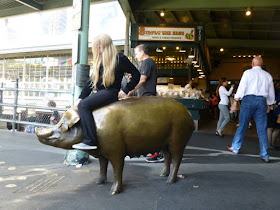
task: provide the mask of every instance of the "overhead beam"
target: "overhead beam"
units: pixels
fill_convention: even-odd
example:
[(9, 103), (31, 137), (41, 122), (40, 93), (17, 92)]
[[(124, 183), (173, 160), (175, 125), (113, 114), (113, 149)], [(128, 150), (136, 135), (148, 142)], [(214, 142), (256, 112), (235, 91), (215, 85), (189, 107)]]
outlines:
[(197, 22), (196, 21), (191, 11), (188, 10), (186, 11), (185, 12), (190, 19), (191, 22), (193, 23)]
[(196, 10), (211, 9), (226, 9), (226, 10), (234, 8), (242, 8), (253, 7), (255, 8), (260, 7), (264, 8), (275, 7), (280, 7), (280, 1), (278, 0), (268, 0), (270, 1), (258, 0), (251, 1), (237, 0), (232, 1), (218, 0), (213, 1), (205, 0), (197, 0), (193, 1), (179, 0), (166, 1), (158, 0), (140, 0), (142, 1), (134, 0), (129, 0), (130, 2), (134, 2), (135, 8), (133, 8), (134, 11), (143, 10), (162, 10), (160, 9), (176, 10), (180, 11), (185, 10), (191, 10), (198, 9)]
[(175, 12), (171, 11), (170, 12), (170, 13), (176, 21), (178, 23), (180, 23), (180, 19), (178, 17)]
[[(212, 11), (210, 10), (208, 10), (208, 14), (211, 21), (211, 22), (215, 21), (215, 18)], [(215, 32), (215, 37), (218, 38), (219, 38), (219, 35), (216, 29), (216, 27), (214, 27), (213, 23), (212, 26)]]
[(15, 1), (20, 3), (32, 9), (37, 10), (42, 10), (42, 5), (32, 0), (15, 0)]
[[(280, 21), (275, 21), (259, 22), (239, 22), (229, 21), (231, 22), (226, 22), (227, 24), (244, 25), (250, 25), (248, 24), (255, 25), (280, 25)], [(217, 25), (226, 23), (223, 21), (214, 21), (212, 22), (204, 22), (204, 25), (211, 24)]]
[(119, 3), (125, 15), (126, 14), (127, 14), (128, 11), (130, 14), (130, 18), (132, 23), (136, 23), (134, 16), (132, 12), (131, 7), (128, 1), (129, 0), (118, 0)]
[(153, 13), (159, 20), (162, 24), (165, 23), (167, 22), (163, 19), (165, 18), (162, 18), (158, 12), (153, 12)]
[(233, 30), (232, 19), (232, 15), (231, 11), (228, 11), (227, 14), (228, 14), (228, 18), (229, 20), (227, 24), (230, 26), (231, 32), (231, 38), (233, 38)]
[(207, 43), (208, 47), (221, 47), (221, 46), (225, 48), (262, 48), (279, 49), (280, 44), (280, 40), (250, 40), (244, 39), (246, 40), (240, 39), (207, 39)]

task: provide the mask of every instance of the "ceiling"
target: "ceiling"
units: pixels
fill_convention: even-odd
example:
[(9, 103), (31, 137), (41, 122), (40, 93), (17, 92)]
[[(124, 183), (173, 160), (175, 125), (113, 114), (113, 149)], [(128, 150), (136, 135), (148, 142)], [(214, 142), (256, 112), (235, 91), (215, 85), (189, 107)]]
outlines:
[[(260, 54), (264, 56), (271, 57), (280, 53), (280, 0), (197, 0), (193, 1), (187, 0), (119, 0), (119, 1), (124, 12), (131, 12), (132, 22), (145, 24), (158, 25), (178, 24), (183, 25), (202, 25), (204, 28), (208, 46), (210, 51), (211, 61), (223, 58), (229, 58), (237, 55), (247, 55)], [(46, 10), (69, 6), (73, 5), (73, 0), (0, 0), (0, 18), (32, 12), (39, 10)], [(249, 6), (253, 14), (249, 17), (245, 16), (245, 11)], [(164, 17), (159, 16), (162, 9), (165, 13)], [(91, 2), (107, 2), (98, 0), (91, 0)], [(224, 52), (218, 51), (222, 47), (224, 48)]]
[[(204, 27), (208, 46), (210, 51), (211, 60), (218, 60), (222, 58), (231, 58), (234, 56), (260, 54), (269, 57), (275, 56), (276, 52), (280, 53), (280, 0), (197, 0), (193, 1), (181, 0), (171, 0), (167, 1), (161, 0), (128, 0), (130, 8), (123, 6), (124, 11), (131, 11), (136, 23), (159, 25), (177, 24), (184, 25), (188, 24), (201, 25)], [(249, 16), (244, 15), (248, 7), (251, 9), (253, 15)], [(161, 9), (166, 13), (162, 18), (160, 14)], [(220, 52), (220, 47), (224, 48), (224, 52)]]

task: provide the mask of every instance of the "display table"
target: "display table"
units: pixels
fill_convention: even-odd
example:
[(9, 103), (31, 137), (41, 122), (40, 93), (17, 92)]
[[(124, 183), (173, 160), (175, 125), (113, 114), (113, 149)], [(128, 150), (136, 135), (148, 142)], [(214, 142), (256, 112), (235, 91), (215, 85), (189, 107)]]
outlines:
[(204, 100), (196, 99), (175, 99), (175, 98), (173, 99), (183, 104), (190, 112), (194, 121), (195, 125), (195, 131), (198, 131), (198, 122), (200, 118), (199, 110), (202, 109), (203, 109), (203, 104)]

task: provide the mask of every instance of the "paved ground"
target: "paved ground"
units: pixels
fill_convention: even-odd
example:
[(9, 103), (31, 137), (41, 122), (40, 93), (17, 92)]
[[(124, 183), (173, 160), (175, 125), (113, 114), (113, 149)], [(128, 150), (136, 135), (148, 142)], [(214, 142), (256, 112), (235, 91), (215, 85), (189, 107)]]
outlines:
[(62, 164), (65, 150), (50, 147), (39, 143), (33, 135), (20, 133), (16, 133), (0, 130), (0, 209), (22, 209), (26, 210), (41, 209), (101, 209), (167, 209), (261, 209), (280, 209), (279, 197), (280, 193), (280, 151), (271, 151), (271, 163), (266, 164), (260, 161), (258, 154), (258, 143), (256, 138), (246, 137), (240, 156), (226, 151), (226, 145), (231, 142), (232, 136), (221, 138), (217, 137), (213, 134), (194, 133), (186, 149), (179, 173), (186, 177), (171, 185), (165, 184), (166, 178), (158, 177), (162, 164), (151, 164), (145, 163), (144, 158), (127, 159), (125, 166), (123, 179), (124, 187), (123, 193), (111, 197), (109, 193), (113, 179), (112, 167), (109, 167), (108, 175), (108, 183), (101, 185), (96, 184), (99, 167), (95, 159), (88, 165), (78, 168)]

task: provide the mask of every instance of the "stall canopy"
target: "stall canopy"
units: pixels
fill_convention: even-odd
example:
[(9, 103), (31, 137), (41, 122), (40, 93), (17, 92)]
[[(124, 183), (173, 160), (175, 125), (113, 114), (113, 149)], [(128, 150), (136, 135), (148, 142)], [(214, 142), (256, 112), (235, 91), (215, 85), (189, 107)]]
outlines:
[[(250, 1), (238, 0), (230, 0), (226, 1), (220, 0), (198, 0), (194, 1), (176, 0), (163, 1), (161, 0), (119, 0), (124, 12), (131, 12), (132, 18), (136, 24), (147, 24), (155, 26), (182, 25), (189, 26), (187, 25), (203, 26), (207, 45), (209, 49), (211, 64), (212, 66), (222, 58), (231, 58), (238, 55), (247, 56), (256, 54), (264, 56), (274, 56), (280, 53), (280, 0), (274, 0), (267, 1), (259, 0)], [(246, 16), (246, 11), (250, 11), (252, 15)], [(225, 48), (224, 52), (220, 52), (220, 48)]]

